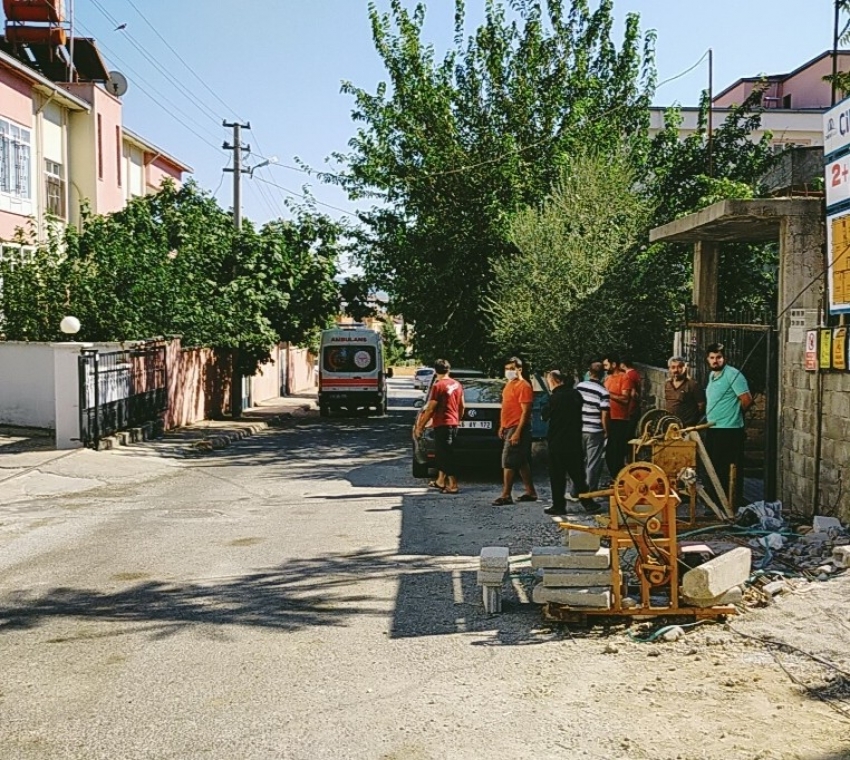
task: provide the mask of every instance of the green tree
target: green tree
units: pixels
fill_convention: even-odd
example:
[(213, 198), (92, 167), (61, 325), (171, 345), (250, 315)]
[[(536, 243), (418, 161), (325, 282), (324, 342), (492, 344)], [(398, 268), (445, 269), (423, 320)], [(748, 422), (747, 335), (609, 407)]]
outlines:
[(181, 333), (185, 344), (241, 349), (244, 371), (252, 372), (276, 341), (306, 342), (314, 330), (325, 326), (338, 309), (338, 293), (335, 281), (339, 226), (326, 217), (303, 211), (295, 220), (270, 222), (258, 231), (247, 221), (241, 233), (235, 233), (230, 215), (223, 211), (211, 196), (190, 183), (179, 189), (167, 184), (159, 193), (132, 200), (123, 210), (106, 216), (85, 214), (81, 232), (69, 227), (64, 239), (39, 248), (33, 261), (26, 265), (0, 264), (4, 284), (0, 298), (0, 330), (11, 340), (55, 340), (61, 315), (71, 313), (81, 320), (80, 340), (127, 341)]
[[(562, 169), (562, 175), (550, 196), (539, 207), (524, 209), (515, 215), (510, 226), (511, 239), (519, 253), (495, 263), (496, 288), (492, 304), (495, 343), (509, 351), (519, 351), (531, 357), (536, 365), (579, 368), (588, 349), (588, 332), (574, 329), (573, 321), (583, 303), (595, 304), (599, 313), (607, 309), (606, 296), (601, 290), (613, 266), (643, 240), (652, 213), (647, 197), (637, 190), (637, 174), (630, 155), (624, 150), (607, 155), (586, 149), (576, 153)], [(598, 328), (607, 324), (603, 316), (597, 315), (594, 339), (608, 345)]]
[(335, 156), (348, 167), (344, 174), (323, 177), (344, 187), (352, 199), (374, 198), (379, 204), (362, 216), (359, 258), (369, 279), (390, 295), (393, 311), (416, 325), (416, 353), (428, 359), (449, 350), (461, 362), (477, 365), (493, 353), (489, 304), (495, 264), (516, 252), (508, 236), (512, 213), (537, 204), (548, 194), (568, 156), (582, 145), (617, 146), (626, 137), (643, 144), (654, 80), (653, 35), (641, 36), (637, 15), (628, 15), (619, 49), (612, 39), (613, 0), (602, 0), (593, 11), (586, 0), (573, 0), (569, 9), (563, 0), (513, 0), (514, 21), (499, 0), (488, 0), (483, 24), (464, 41), (465, 1), (456, 0), (455, 45), (441, 61), (423, 39), (424, 5), (407, 11), (400, 0), (392, 0), (390, 13), (380, 14), (373, 3), (369, 8), (374, 41), (389, 78), (372, 93), (345, 82), (342, 90), (355, 98), (353, 118), (361, 124), (348, 153)]

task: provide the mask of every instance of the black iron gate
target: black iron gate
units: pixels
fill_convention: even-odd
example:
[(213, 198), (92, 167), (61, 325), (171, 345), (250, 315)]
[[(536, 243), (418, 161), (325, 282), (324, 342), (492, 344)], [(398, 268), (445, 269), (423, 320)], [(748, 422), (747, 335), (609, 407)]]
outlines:
[(166, 345), (161, 343), (142, 344), (126, 350), (102, 352), (97, 349), (83, 349), (78, 361), (80, 398), (80, 438), (85, 446), (97, 448), (102, 437), (155, 420), (167, 409)]
[(692, 315), (688, 315), (683, 336), (683, 349), (694, 377), (705, 387), (707, 383), (709, 370), (706, 360), (706, 348), (713, 343), (723, 343), (727, 363), (741, 370), (747, 379), (754, 401), (752, 410), (747, 416), (748, 439), (746, 468), (751, 475), (762, 479), (764, 483), (764, 499), (775, 500), (777, 496), (778, 418), (778, 352), (777, 333), (772, 315), (737, 312), (719, 317), (718, 321), (706, 322), (697, 321)]

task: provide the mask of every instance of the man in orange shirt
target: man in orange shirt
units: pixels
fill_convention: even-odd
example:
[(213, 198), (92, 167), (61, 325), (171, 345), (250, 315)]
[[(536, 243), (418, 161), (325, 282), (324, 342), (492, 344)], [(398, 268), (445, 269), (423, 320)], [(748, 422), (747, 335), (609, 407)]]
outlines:
[(512, 357), (505, 363), (505, 375), (507, 382), (503, 390), (499, 434), (504, 442), (502, 454), (503, 482), (503, 489), (500, 497), (494, 500), (493, 506), (513, 504), (512, 489), (516, 471), (519, 471), (526, 492), (517, 499), (521, 502), (536, 502), (538, 498), (532, 478), (530, 466), (531, 452), (531, 414), (533, 402), (533, 390), (530, 383), (522, 377), (522, 361), (516, 357)]
[(615, 479), (625, 464), (628, 453), (628, 443), (631, 433), (630, 413), (633, 400), (636, 394), (633, 382), (623, 366), (618, 354), (608, 354), (603, 363), (608, 376), (605, 382), (605, 387), (610, 393), (610, 415), (605, 456), (606, 464), (612, 479)]

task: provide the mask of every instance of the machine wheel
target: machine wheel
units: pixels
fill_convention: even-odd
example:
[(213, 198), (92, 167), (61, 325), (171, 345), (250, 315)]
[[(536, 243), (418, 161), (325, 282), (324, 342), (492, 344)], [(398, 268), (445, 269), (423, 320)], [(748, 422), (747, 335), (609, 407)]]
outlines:
[(614, 482), (614, 497), (618, 505), (627, 516), (645, 519), (653, 516), (663, 509), (672, 493), (672, 486), (664, 471), (656, 465), (651, 463), (640, 462), (627, 465), (618, 475)]
[(424, 464), (419, 462), (414, 459), (412, 463), (412, 475), (417, 478), (424, 478), (428, 477), (429, 471), (429, 467), (427, 463)]

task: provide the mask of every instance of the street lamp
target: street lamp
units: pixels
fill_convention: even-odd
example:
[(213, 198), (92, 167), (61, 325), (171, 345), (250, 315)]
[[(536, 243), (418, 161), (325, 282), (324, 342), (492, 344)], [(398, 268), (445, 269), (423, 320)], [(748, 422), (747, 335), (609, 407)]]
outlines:
[(259, 163), (248, 169), (249, 177), (253, 178), (253, 175), (256, 170), (264, 167), (270, 165), (277, 164), (279, 160), (277, 156), (272, 156)]
[(65, 316), (61, 321), (59, 326), (62, 333), (69, 335), (75, 335), (81, 328), (81, 323), (76, 317), (70, 316)]

